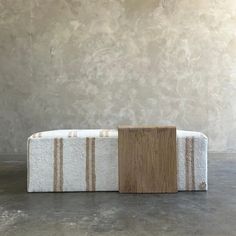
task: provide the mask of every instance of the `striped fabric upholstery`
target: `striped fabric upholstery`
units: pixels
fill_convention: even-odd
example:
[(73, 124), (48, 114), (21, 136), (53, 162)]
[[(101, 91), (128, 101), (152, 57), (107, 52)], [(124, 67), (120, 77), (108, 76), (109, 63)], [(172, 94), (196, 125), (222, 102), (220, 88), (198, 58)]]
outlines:
[[(27, 160), (28, 164), (27, 179), (29, 192), (52, 192), (75, 191), (118, 191), (118, 130), (56, 130), (36, 133), (29, 137), (28, 142), (28, 156)], [(177, 130), (177, 164), (178, 174), (177, 178), (179, 191), (207, 190), (207, 138), (204, 134), (197, 132), (183, 131)]]

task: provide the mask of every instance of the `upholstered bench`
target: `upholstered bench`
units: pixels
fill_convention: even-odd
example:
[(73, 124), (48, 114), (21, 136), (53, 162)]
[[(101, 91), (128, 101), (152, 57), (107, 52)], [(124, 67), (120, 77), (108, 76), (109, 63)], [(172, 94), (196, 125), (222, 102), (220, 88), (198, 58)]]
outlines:
[[(28, 192), (55, 192), (78, 191), (118, 191), (118, 130), (56, 130), (36, 133), (28, 138), (27, 178), (27, 186)], [(177, 130), (177, 185), (179, 191), (207, 191), (207, 150), (208, 140), (206, 136), (199, 132), (194, 132)]]

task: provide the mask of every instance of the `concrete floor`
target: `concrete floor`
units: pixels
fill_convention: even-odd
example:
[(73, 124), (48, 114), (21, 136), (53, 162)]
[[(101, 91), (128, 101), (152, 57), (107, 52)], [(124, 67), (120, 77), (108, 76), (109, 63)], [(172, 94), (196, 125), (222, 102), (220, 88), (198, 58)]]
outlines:
[(21, 161), (16, 162), (6, 161), (0, 162), (0, 235), (20, 235), (24, 236), (31, 235), (35, 236), (40, 235), (80, 235), (157, 235), (178, 235), (182, 236), (187, 235), (211, 235), (217, 236), (236, 235), (236, 155), (211, 154), (209, 158), (209, 192), (166, 194), (121, 194), (114, 192), (107, 193), (103, 192), (97, 193), (26, 193), (26, 163)]

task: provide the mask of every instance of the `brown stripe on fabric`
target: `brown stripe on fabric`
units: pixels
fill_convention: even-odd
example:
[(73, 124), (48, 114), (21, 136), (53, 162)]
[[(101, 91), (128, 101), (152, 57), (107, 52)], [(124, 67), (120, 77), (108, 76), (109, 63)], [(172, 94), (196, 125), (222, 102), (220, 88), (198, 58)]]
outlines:
[(54, 184), (53, 188), (55, 192), (58, 192), (63, 191), (63, 139), (61, 138), (55, 138), (54, 141)]
[(96, 187), (96, 183), (95, 166), (95, 138), (86, 138), (86, 190), (89, 191), (95, 191)]
[(191, 157), (191, 169), (192, 181), (191, 185), (192, 183), (192, 190), (195, 190), (195, 170), (194, 155), (194, 137), (192, 137), (191, 142), (192, 140), (192, 144)]
[(91, 138), (91, 153), (92, 157), (91, 155), (92, 165), (92, 177), (91, 175), (92, 179), (92, 191), (95, 191), (96, 189), (96, 180), (95, 165), (95, 138)]
[(186, 190), (190, 190), (190, 178), (189, 174), (190, 176), (190, 170), (188, 169), (190, 169), (191, 153), (191, 142), (190, 138), (187, 137), (185, 140), (185, 188)]
[(35, 138), (36, 137), (36, 133), (35, 132), (32, 136), (32, 138)]
[(57, 191), (57, 184), (58, 180), (57, 176), (58, 174), (58, 164), (57, 153), (58, 139), (54, 139), (54, 181), (53, 190), (56, 191)]
[(60, 144), (60, 148), (59, 152), (60, 156), (60, 181), (59, 188), (60, 190), (58, 191), (63, 191), (63, 140), (61, 137), (59, 140)]
[(193, 180), (194, 176), (193, 172), (194, 168), (193, 163), (193, 137), (187, 137), (185, 141), (185, 173), (186, 171), (185, 180), (186, 180), (185, 185), (186, 190), (192, 190), (193, 188)]
[(86, 191), (90, 191), (89, 178), (89, 171), (90, 173), (89, 169), (90, 171), (89, 166), (89, 145), (90, 141), (89, 138), (86, 138)]

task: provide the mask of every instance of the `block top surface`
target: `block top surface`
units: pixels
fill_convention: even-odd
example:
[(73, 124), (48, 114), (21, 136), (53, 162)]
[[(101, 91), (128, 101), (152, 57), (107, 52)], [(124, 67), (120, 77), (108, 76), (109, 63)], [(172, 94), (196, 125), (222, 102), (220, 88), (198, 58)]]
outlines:
[(159, 125), (147, 126), (143, 125), (145, 126), (139, 125), (140, 126), (125, 125), (121, 125), (123, 126), (118, 126), (118, 129), (150, 129), (163, 128), (163, 129), (167, 128), (171, 128), (176, 129), (176, 126), (168, 126), (162, 125), (164, 126)]

